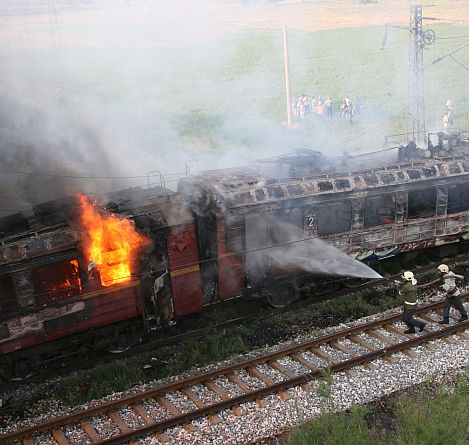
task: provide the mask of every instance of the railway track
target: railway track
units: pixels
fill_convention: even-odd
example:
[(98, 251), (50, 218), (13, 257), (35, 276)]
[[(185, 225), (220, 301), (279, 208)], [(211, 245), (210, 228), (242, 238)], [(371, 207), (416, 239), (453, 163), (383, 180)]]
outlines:
[[(427, 331), (414, 335), (403, 334), (401, 314), (373, 321), (238, 363), (151, 389), (137, 394), (45, 422), (36, 426), (16, 431), (0, 438), (0, 443), (15, 443), (25, 445), (44, 443), (55, 443), (60, 445), (89, 444), (137, 444), (139, 438), (154, 434), (160, 442), (166, 442), (165, 430), (179, 425), (189, 431), (195, 428), (191, 421), (203, 417), (216, 424), (223, 421), (220, 412), (231, 409), (238, 417), (243, 415), (243, 403), (254, 401), (262, 407), (265, 397), (274, 394), (284, 400), (289, 399), (288, 388), (310, 384), (311, 380), (321, 376), (324, 368), (330, 368), (332, 372), (343, 371), (353, 376), (356, 366), (374, 367), (373, 361), (379, 358), (394, 364), (399, 360), (392, 355), (400, 352), (413, 357), (417, 352), (411, 349), (420, 345), (432, 351), (432, 340), (441, 339), (448, 343), (454, 342), (453, 335), (468, 341), (469, 321), (453, 322), (449, 326), (436, 324), (442, 313), (443, 301), (421, 307), (416, 314), (427, 322)], [(95, 424), (97, 417), (109, 424), (106, 435), (99, 431)], [(129, 422), (129, 412), (135, 420)], [(462, 299), (469, 298), (467, 293)]]
[[(341, 296), (383, 285), (388, 281), (398, 279), (401, 274), (396, 274), (380, 280), (376, 280), (363, 283), (355, 288), (347, 288), (333, 291), (325, 295), (303, 299), (292, 304), (285, 308), (263, 310), (257, 313), (244, 316), (229, 320), (210, 326), (163, 338), (159, 338), (150, 342), (135, 346), (119, 353), (102, 354), (98, 357), (88, 359), (74, 362), (71, 364), (59, 364), (59, 366), (54, 368), (47, 368), (40, 372), (7, 382), (2, 387), (3, 391), (14, 389), (26, 383), (40, 382), (50, 378), (65, 375), (71, 372), (79, 370), (88, 369), (101, 363), (108, 363), (111, 361), (130, 357), (137, 354), (153, 350), (160, 347), (179, 343), (190, 339), (199, 338), (210, 334), (218, 332), (226, 328), (248, 322), (253, 322), (258, 319), (281, 314), (299, 308), (308, 306), (326, 300), (337, 298)], [(469, 260), (469, 255), (460, 255), (450, 260), (446, 260), (447, 265), (454, 265)], [(435, 268), (437, 263), (433, 263), (413, 270), (417, 276)]]

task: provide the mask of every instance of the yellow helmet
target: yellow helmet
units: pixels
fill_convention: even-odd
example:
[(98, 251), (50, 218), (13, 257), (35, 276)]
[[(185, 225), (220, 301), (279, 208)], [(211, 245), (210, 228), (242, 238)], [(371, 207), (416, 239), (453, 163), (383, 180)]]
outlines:
[(405, 271), (402, 276), (403, 279), (407, 281), (412, 281), (413, 278), (414, 280), (414, 276), (413, 272), (409, 271)]
[(446, 264), (442, 264), (438, 266), (438, 271), (441, 273), (447, 273), (449, 272), (449, 268)]

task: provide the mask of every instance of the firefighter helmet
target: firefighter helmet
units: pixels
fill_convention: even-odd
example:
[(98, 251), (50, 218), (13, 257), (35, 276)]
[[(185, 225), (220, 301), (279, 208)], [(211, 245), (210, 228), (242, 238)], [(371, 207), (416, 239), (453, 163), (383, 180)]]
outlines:
[(413, 272), (409, 271), (405, 271), (402, 276), (403, 279), (407, 281), (412, 281), (413, 278), (414, 280), (414, 276)]
[(438, 266), (438, 271), (441, 273), (447, 273), (449, 272), (449, 268), (446, 264), (442, 264)]

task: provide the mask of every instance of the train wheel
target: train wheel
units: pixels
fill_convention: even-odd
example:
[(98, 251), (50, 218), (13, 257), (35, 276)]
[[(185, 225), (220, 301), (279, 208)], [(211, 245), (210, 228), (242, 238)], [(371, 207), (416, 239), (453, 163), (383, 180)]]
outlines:
[(269, 292), (266, 293), (267, 300), (272, 307), (277, 308), (283, 308), (289, 305), (294, 301), (298, 299), (298, 292), (295, 287), (291, 284), (286, 284), (284, 285), (279, 285), (275, 287)]

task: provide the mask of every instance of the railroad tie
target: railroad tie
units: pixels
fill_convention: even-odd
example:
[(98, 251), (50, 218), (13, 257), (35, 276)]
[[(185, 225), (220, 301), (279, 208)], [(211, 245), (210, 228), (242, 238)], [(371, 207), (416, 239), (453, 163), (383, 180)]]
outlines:
[(362, 366), (367, 369), (370, 370), (375, 370), (377, 369), (376, 365), (372, 364), (374, 363), (369, 362), (365, 362), (361, 364), (363, 365)]
[[(191, 389), (187, 388), (181, 390), (181, 392), (187, 396), (197, 407), (197, 408), (201, 409), (206, 407), (206, 405)], [(223, 421), (221, 419), (218, 415), (209, 415), (209, 419), (212, 424), (217, 424)]]
[(153, 418), (149, 416), (143, 405), (139, 404), (136, 404), (132, 406), (133, 410), (144, 420), (148, 427), (149, 426), (150, 426), (156, 423), (156, 422)]
[(451, 337), (441, 337), (440, 339), (447, 344), (451, 345), (455, 343), (455, 340)]
[[(347, 337), (350, 341), (354, 343), (359, 344), (371, 351), (376, 351), (375, 347), (365, 340), (355, 335), (350, 335), (352, 336)], [(365, 362), (361, 365), (365, 368), (369, 370), (375, 370), (378, 368), (373, 363), (369, 362)]]
[[(155, 398), (158, 404), (159, 404), (174, 417), (178, 417), (182, 415), (183, 414), (171, 401), (164, 397), (160, 396)], [(188, 432), (194, 432), (196, 429), (190, 422), (189, 423), (185, 423), (182, 425), (184, 429)]]
[[(262, 381), (268, 386), (274, 385), (274, 381), (269, 377), (264, 374), (255, 367), (254, 366), (247, 369), (250, 375)], [(278, 394), (279, 398), (284, 401), (288, 400), (291, 398), (287, 391), (283, 390), (279, 390), (277, 394)]]
[(352, 351), (344, 345), (338, 342), (339, 341), (333, 341), (335, 342), (331, 342), (330, 345), (331, 347), (340, 351), (348, 355), (353, 358), (357, 357), (357, 355), (356, 353)]
[(305, 366), (307, 368), (313, 371), (319, 370), (318, 369), (318, 367), (308, 360), (306, 359), (298, 353), (294, 353), (290, 355), (291, 358)]
[(289, 370), (284, 366), (282, 364), (275, 360), (267, 362), (269, 363), (267, 364), (285, 376), (289, 379), (295, 378), (298, 375)]
[(179, 417), (182, 413), (176, 407), (176, 406), (163, 396), (160, 396), (155, 398), (155, 399), (159, 405), (160, 405), (168, 412), (174, 417)]
[[(454, 315), (452, 312), (450, 312), (449, 317), (451, 319), (457, 321), (459, 321), (459, 317)], [(443, 317), (443, 309), (441, 308), (437, 309), (434, 311), (441, 317)]]
[(279, 390), (277, 394), (279, 398), (283, 401), (287, 401), (287, 400), (291, 399), (291, 397), (289, 393), (285, 390)]
[(391, 324), (387, 324), (383, 326), (383, 329), (391, 333), (392, 333), (396, 334), (405, 338), (410, 338), (410, 334), (404, 334), (403, 330), (401, 330), (397, 328), (393, 325)]
[(271, 387), (274, 383), (272, 379), (264, 374), (260, 371), (254, 366), (252, 366), (247, 368), (247, 372), (253, 377), (261, 381), (266, 385)]
[(34, 445), (34, 442), (32, 438), (31, 437), (27, 437), (22, 439), (22, 445)]
[(418, 353), (415, 351), (411, 349), (403, 349), (401, 352), (409, 357), (414, 358), (418, 356)]
[[(329, 363), (332, 364), (337, 364), (341, 361), (337, 359), (325, 351), (324, 351), (319, 348), (310, 348), (309, 351), (319, 357), (325, 360)], [(355, 371), (351, 369), (347, 369), (343, 371), (351, 377), (355, 377), (357, 375), (356, 371)], [(332, 344), (329, 346), (333, 347)]]
[(69, 445), (69, 443), (61, 429), (53, 429), (52, 431), (52, 435), (55, 441), (60, 445)]
[[(248, 373), (252, 376), (260, 380), (268, 386), (273, 386), (274, 382), (271, 378), (267, 376), (260, 371), (254, 366), (247, 368)], [(287, 391), (281, 390), (277, 393), (281, 400), (285, 401), (291, 398)], [(258, 404), (263, 405), (263, 401), (262, 403), (260, 400)]]
[[(374, 330), (368, 330), (370, 331), (366, 331), (366, 334), (379, 340), (386, 344), (390, 345), (394, 345), (395, 344), (392, 340), (391, 338), (387, 337), (379, 332)], [(399, 362), (399, 360), (395, 357), (391, 355), (387, 355), (381, 358), (383, 359), (383, 360), (391, 364), (395, 364)]]
[(83, 419), (81, 420), (80, 421), (80, 425), (83, 430), (89, 437), (91, 439), (93, 443), (97, 443), (101, 440), (98, 434), (95, 429), (91, 423), (88, 419)]
[[(329, 343), (329, 346), (334, 349), (339, 351), (351, 357), (352, 358), (356, 357), (356, 354), (349, 349), (344, 345), (338, 342), (338, 341), (334, 341)], [(349, 377), (353, 377), (357, 376), (357, 372), (353, 369), (345, 369), (344, 371)]]
[(156, 432), (156, 436), (159, 442), (164, 443), (166, 443), (170, 441), (170, 437), (169, 436), (165, 434), (160, 432)]
[(399, 362), (399, 360), (395, 357), (392, 355), (387, 355), (381, 358), (383, 359), (383, 360), (391, 364), (395, 364)]
[(443, 315), (443, 308), (436, 308), (434, 311), (434, 312), (438, 318), (438, 320), (439, 318), (440, 320)]
[(230, 373), (226, 376), (229, 381), (237, 386), (243, 391), (247, 394), (251, 392), (251, 388), (243, 381), (236, 375), (232, 373)]
[(339, 363), (339, 360), (338, 360), (334, 357), (325, 351), (321, 350), (318, 346), (317, 348), (312, 348), (308, 349), (311, 353), (325, 360), (330, 364), (335, 364)]
[[(227, 379), (232, 383), (239, 387), (240, 389), (246, 393), (246, 394), (251, 392), (251, 388), (237, 376), (235, 374), (231, 373), (226, 375)], [(240, 416), (244, 415), (245, 412), (240, 406), (236, 405), (231, 408), (233, 412), (236, 416)]]
[(421, 346), (430, 351), (434, 351), (436, 350), (435, 346), (430, 343), (425, 343), (421, 345)]
[(458, 332), (456, 335), (463, 340), (469, 340), (469, 335), (465, 332)]
[(239, 417), (239, 416), (243, 416), (245, 413), (245, 411), (238, 405), (236, 405), (231, 408), (231, 409), (235, 415)]
[(394, 345), (395, 344), (392, 340), (391, 338), (387, 337), (379, 332), (375, 330), (368, 330), (370, 331), (366, 331), (366, 334), (379, 340), (386, 344), (390, 345)]
[[(459, 314), (457, 315), (453, 315), (455, 314), (451, 311), (449, 314), (449, 318), (452, 320), (457, 321), (459, 321)], [(436, 309), (435, 311), (439, 316), (438, 320), (435, 321), (437, 324), (439, 319), (440, 320), (443, 316), (443, 309)]]
[[(389, 332), (391, 332), (402, 336), (405, 338), (413, 338), (413, 334), (405, 334), (394, 326), (392, 325), (385, 325), (383, 328)], [(414, 351), (410, 349), (405, 349), (400, 351), (401, 352), (405, 355), (409, 356), (410, 357), (416, 357), (418, 354)], [(395, 358), (392, 359), (396, 360)]]
[(115, 423), (121, 432), (125, 434), (130, 432), (130, 430), (121, 417), (117, 411), (113, 411), (108, 414), (110, 419)]
[(347, 338), (354, 343), (361, 345), (372, 352), (376, 351), (378, 349), (377, 348), (367, 341), (356, 335), (351, 335)]
[(207, 381), (203, 383), (205, 387), (216, 394), (224, 401), (226, 401), (230, 399), (229, 395), (221, 388), (212, 381)]
[(431, 323), (437, 323), (438, 321), (439, 320), (431, 315), (433, 314), (423, 313), (422, 314), (418, 314), (417, 317), (422, 319)]

